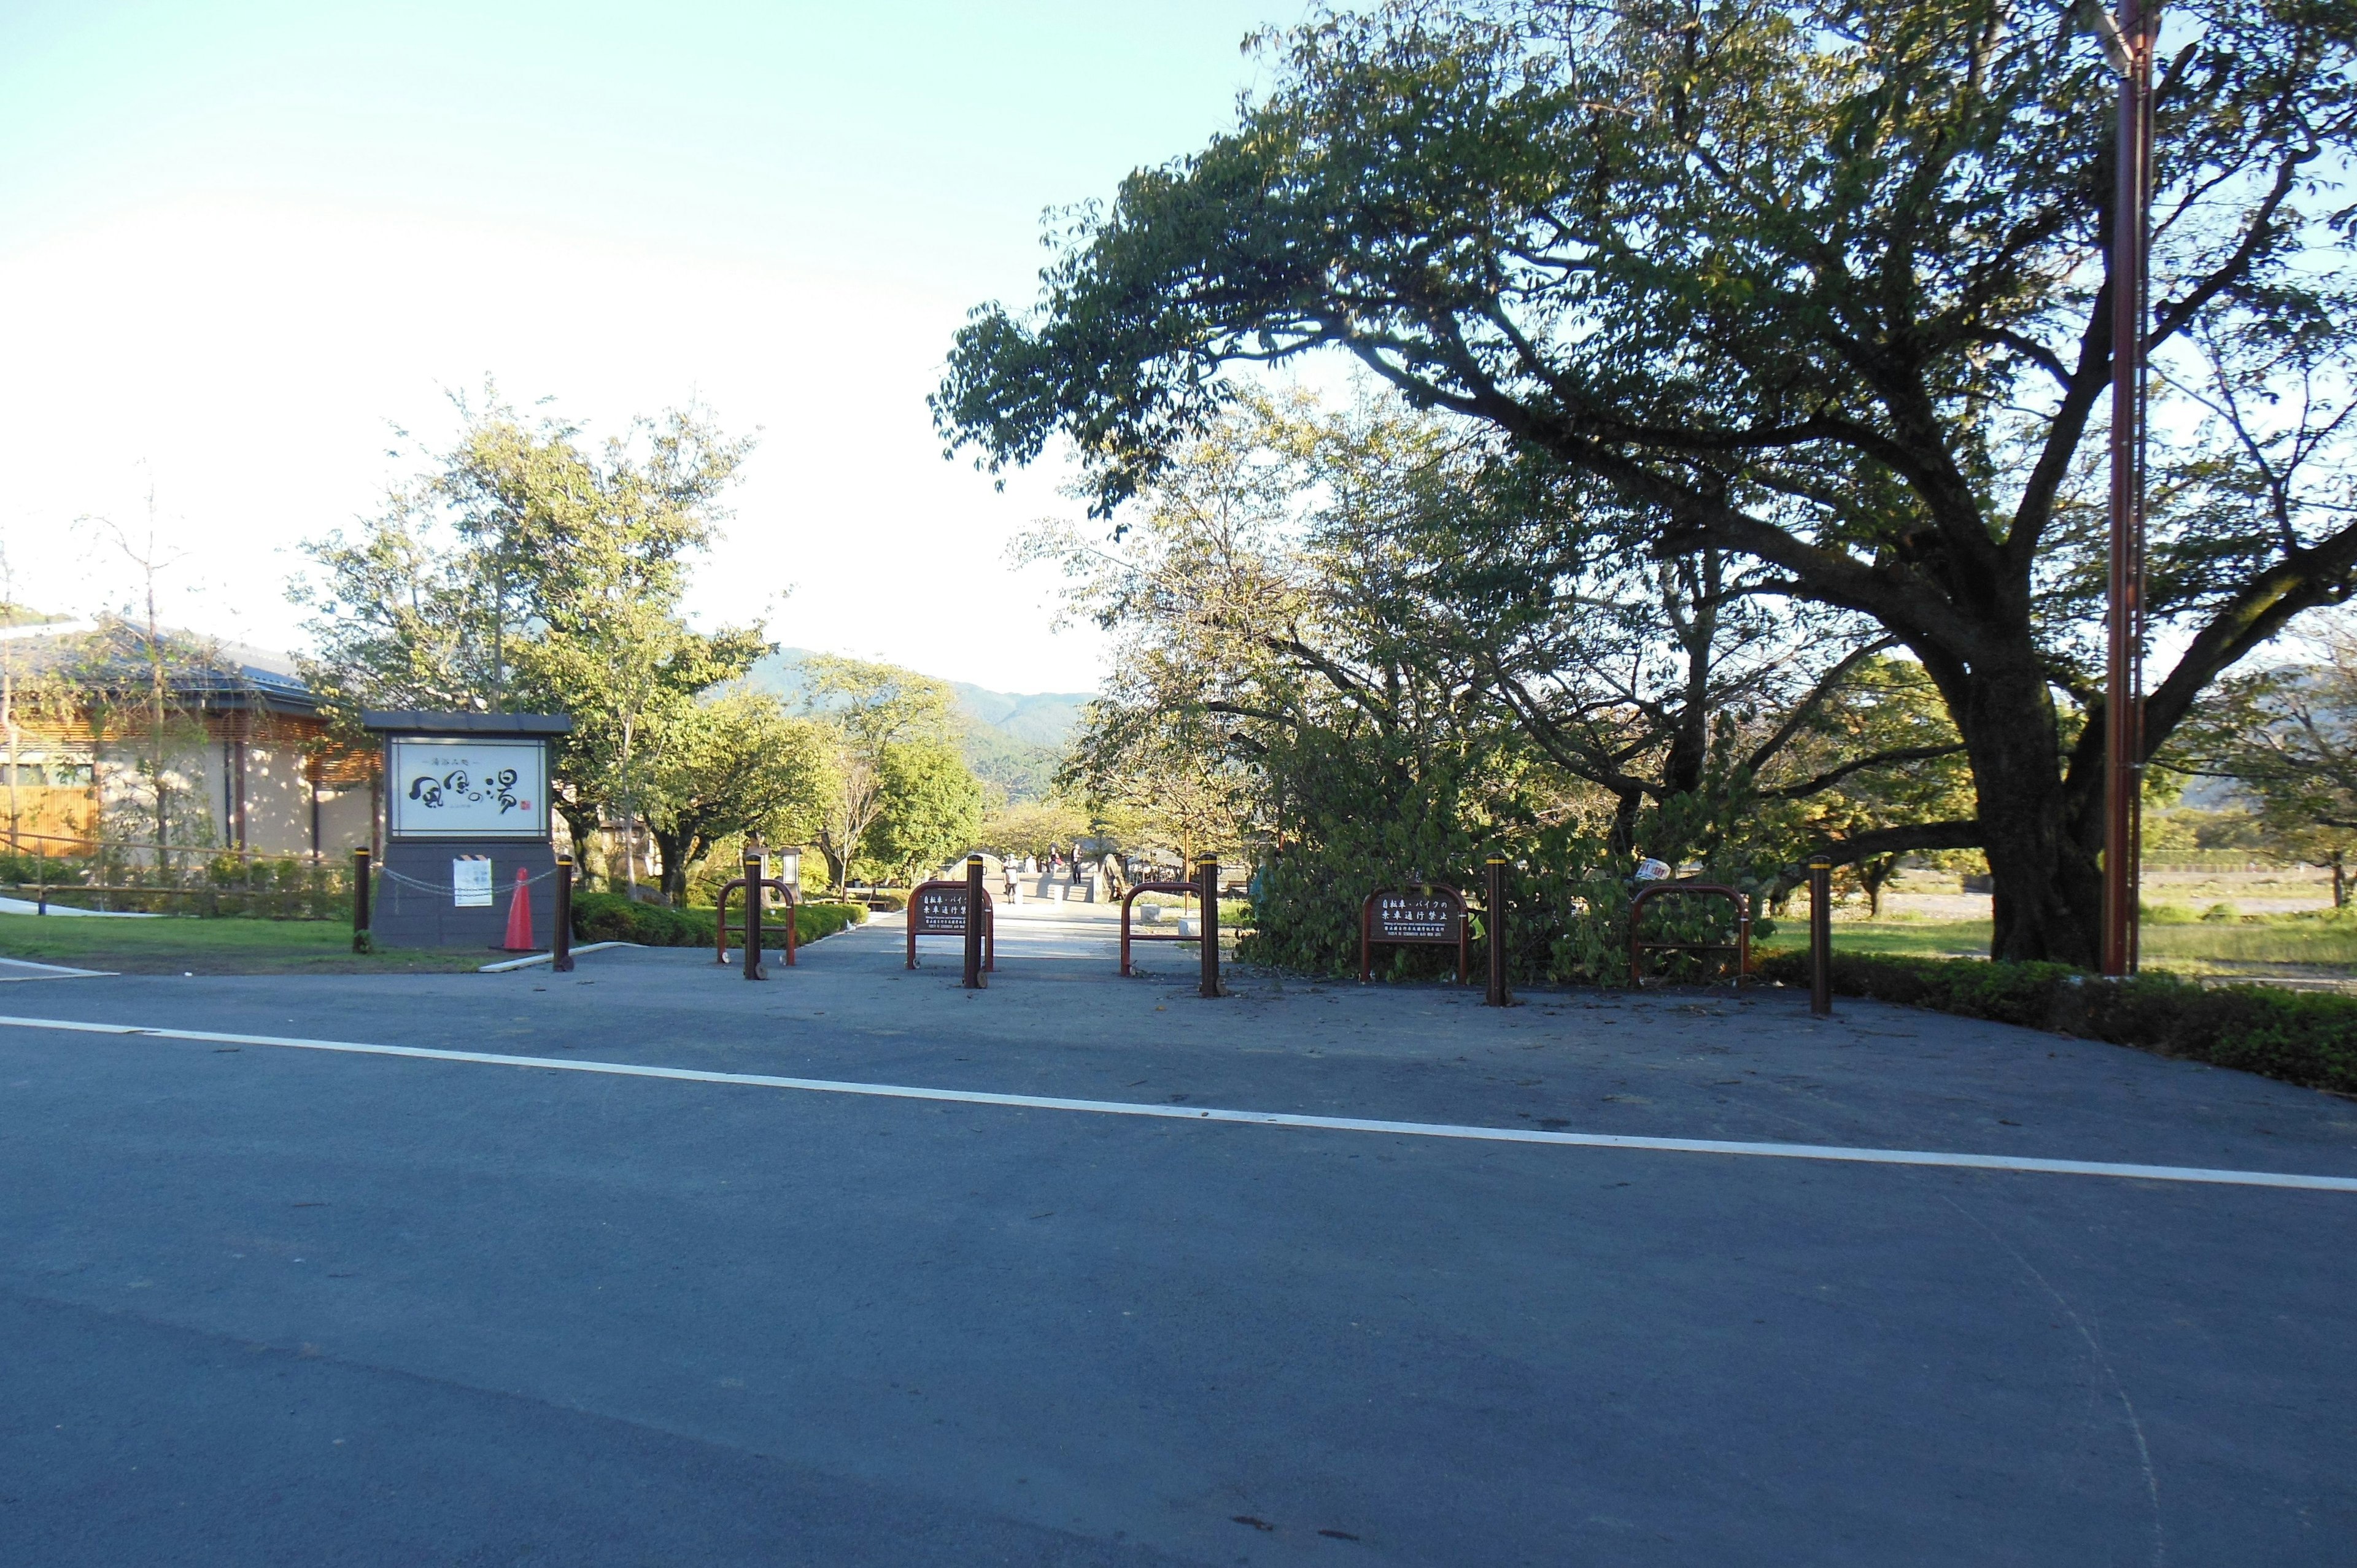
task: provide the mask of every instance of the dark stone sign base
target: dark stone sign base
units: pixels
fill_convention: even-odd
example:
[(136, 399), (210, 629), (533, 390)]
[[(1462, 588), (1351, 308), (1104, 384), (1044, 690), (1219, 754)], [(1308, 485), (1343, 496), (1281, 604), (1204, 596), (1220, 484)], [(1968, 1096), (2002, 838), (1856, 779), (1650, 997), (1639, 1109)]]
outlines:
[[(545, 950), (553, 936), (554, 881), (544, 878), (554, 867), (553, 846), (545, 841), (490, 840), (397, 840), (387, 842), (381, 876), (374, 885), (371, 928), (379, 945), (394, 948), (501, 948), (518, 868), (535, 879), (530, 889), (533, 948)], [(451, 902), (452, 861), (468, 855), (486, 855), (491, 860), (493, 901), (490, 907), (457, 908)], [(396, 879), (404, 877), (441, 890), (433, 894)]]

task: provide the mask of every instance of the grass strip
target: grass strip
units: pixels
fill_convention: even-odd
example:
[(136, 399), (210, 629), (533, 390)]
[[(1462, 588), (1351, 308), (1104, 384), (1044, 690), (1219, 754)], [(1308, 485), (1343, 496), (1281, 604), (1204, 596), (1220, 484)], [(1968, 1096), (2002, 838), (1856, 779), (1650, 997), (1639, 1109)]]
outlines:
[(130, 973), (191, 973), (199, 974), (445, 972), (476, 968), (490, 956), (482, 950), (389, 950), (363, 956), (351, 952), (351, 929), (346, 921), (165, 916), (145, 918), (0, 914), (0, 956)]
[[(2110, 982), (2062, 964), (1964, 959), (1927, 959), (1835, 951), (1831, 969), (1835, 993), (2072, 1035), (2252, 1072), (2299, 1085), (2357, 1094), (2357, 997), (2257, 985), (2204, 986), (2162, 972)], [(1759, 966), (1763, 977), (1803, 987), (1809, 980), (1806, 953), (1780, 951), (1767, 956)]]

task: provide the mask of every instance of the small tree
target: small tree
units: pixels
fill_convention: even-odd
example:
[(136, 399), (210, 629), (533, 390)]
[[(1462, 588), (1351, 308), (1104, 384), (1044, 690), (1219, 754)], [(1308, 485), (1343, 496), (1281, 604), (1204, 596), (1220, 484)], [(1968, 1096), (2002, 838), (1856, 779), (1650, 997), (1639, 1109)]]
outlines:
[(735, 692), (698, 703), (667, 722), (649, 773), (645, 815), (662, 859), (661, 889), (674, 905), (684, 901), (690, 874), (719, 841), (744, 834), (791, 840), (809, 835), (835, 793), (832, 739), (822, 725), (789, 716), (775, 697), (764, 693)]
[(2280, 858), (2304, 861), (2331, 871), (2335, 908), (2347, 903), (2350, 857), (2357, 852), (2357, 633), (2340, 624), (2313, 641), (2314, 657), (2221, 682), (2173, 748), (2169, 758), (2183, 771), (2231, 779), (2256, 803), (2256, 829), (2261, 844)]
[(1087, 812), (1061, 798), (1052, 796), (1048, 799), (1008, 805), (986, 816), (980, 832), (981, 841), (1006, 854), (1044, 858), (1092, 832), (1093, 825)]
[(869, 833), (885, 809), (884, 758), (888, 747), (919, 740), (949, 745), (956, 732), (955, 693), (944, 682), (897, 666), (822, 654), (807, 660), (806, 709), (830, 725), (836, 740), (836, 791), (813, 837), (834, 882), (841, 886), (852, 876), (854, 862), (867, 847)]
[(983, 826), (984, 790), (955, 746), (939, 738), (928, 737), (887, 743), (878, 755), (877, 768), (877, 812), (862, 843), (866, 855), (902, 881), (976, 843)]

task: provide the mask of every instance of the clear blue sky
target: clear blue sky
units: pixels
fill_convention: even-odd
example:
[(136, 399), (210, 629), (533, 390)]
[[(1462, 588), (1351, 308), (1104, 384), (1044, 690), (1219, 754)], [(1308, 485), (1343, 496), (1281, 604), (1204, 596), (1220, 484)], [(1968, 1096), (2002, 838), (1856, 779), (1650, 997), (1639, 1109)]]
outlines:
[[(1248, 30), (1298, 20), (1298, 4), (885, 5), (636, 5), (16, 4), (0, 9), (0, 439), (11, 491), (0, 517), (24, 598), (81, 608), (121, 591), (121, 573), (70, 520), (92, 512), (142, 528), (151, 478), (163, 532), (191, 553), (177, 575), (192, 619), (266, 642), (287, 642), (295, 616), (278, 598), (294, 543), (366, 510), (393, 472), (389, 424), (430, 439), (448, 424), (442, 392), (494, 377), (517, 398), (545, 395), (599, 432), (640, 411), (700, 395), (733, 427), (764, 427), (730, 537), (698, 593), (710, 614), (746, 615), (791, 585), (777, 629), (788, 642), (879, 653), (1006, 689), (1084, 687), (1094, 680), (1094, 641), (1044, 630), (1048, 579), (1005, 567), (1004, 541), (1036, 516), (1071, 510), (1042, 474), (996, 495), (979, 475), (941, 462), (922, 403), (955, 322), (976, 301), (1031, 297), (1042, 209), (1109, 194), (1125, 171), (1187, 152), (1224, 124), (1264, 68), (1237, 48)], [(977, 644), (947, 612), (968, 601), (992, 635)]]

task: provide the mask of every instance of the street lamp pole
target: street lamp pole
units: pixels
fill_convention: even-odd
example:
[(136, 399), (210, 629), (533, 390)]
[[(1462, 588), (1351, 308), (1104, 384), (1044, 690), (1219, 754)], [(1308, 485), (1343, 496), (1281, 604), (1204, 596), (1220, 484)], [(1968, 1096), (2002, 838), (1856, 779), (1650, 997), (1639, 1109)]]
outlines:
[(2107, 56), (2120, 78), (2116, 153), (2117, 180), (2110, 263), (2114, 374), (2110, 436), (2110, 511), (2106, 667), (2104, 831), (2102, 969), (2107, 977), (2126, 977), (2137, 969), (2141, 785), (2143, 770), (2142, 671), (2144, 635), (2146, 345), (2152, 149), (2151, 80), (2160, 0), (2123, 0), (2116, 22), (2096, 2), (2088, 7)]

